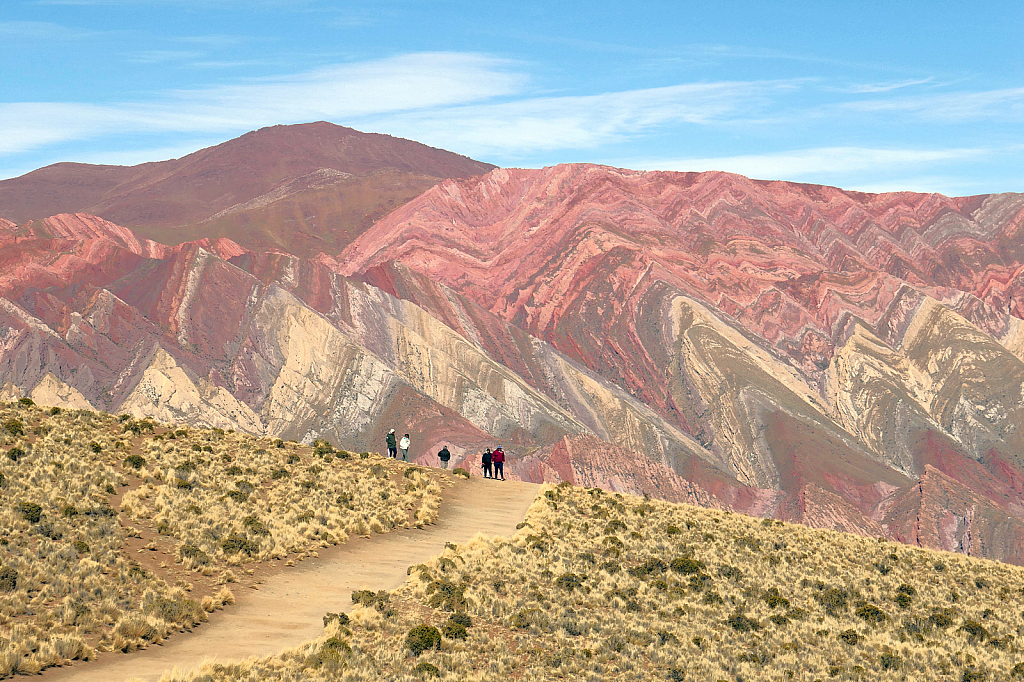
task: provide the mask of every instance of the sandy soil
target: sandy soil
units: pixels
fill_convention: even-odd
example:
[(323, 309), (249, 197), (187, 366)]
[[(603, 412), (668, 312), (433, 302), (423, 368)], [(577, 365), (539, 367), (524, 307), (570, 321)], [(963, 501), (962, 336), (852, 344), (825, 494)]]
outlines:
[(315, 638), (322, 633), (324, 613), (350, 610), (352, 591), (360, 589), (393, 590), (407, 580), (407, 568), (441, 553), (446, 542), (465, 543), (478, 532), (490, 535), (512, 535), (537, 493), (538, 485), (512, 481), (491, 481), (475, 477), (467, 481), (457, 478), (454, 487), (447, 489), (437, 524), (365, 538), (354, 538), (344, 545), (321, 551), (319, 557), (268, 576), (264, 584), (252, 585), (246, 582), (232, 587), (237, 599), (236, 605), (211, 615), (210, 620), (190, 633), (176, 634), (163, 644), (130, 654), (103, 654), (98, 660), (46, 671), (42, 676), (47, 681), (61, 680), (118, 682), (132, 677), (154, 682), (172, 669), (189, 670), (208, 660), (226, 661), (255, 656), (266, 656)]

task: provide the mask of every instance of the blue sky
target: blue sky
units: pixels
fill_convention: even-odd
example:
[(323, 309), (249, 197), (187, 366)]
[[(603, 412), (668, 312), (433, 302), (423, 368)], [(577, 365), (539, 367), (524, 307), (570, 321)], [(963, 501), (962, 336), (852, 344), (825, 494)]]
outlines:
[(976, 8), (960, 2), (663, 2), (517, 3), (294, 0), (3, 0), (0, 11), (0, 179), (58, 161), (128, 164), (177, 157), (265, 125), (321, 120), (413, 139), (505, 166), (537, 167), (563, 162), (595, 162), (642, 169), (727, 170), (755, 177), (833, 184), (853, 189), (937, 191), (953, 195), (1024, 190), (1024, 13), (1018, 4), (994, 2)]

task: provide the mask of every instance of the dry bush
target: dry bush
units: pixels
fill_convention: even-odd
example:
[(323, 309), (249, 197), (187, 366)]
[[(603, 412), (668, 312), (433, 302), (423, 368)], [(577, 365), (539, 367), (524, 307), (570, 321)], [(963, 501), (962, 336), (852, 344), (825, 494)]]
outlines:
[(361, 460), (323, 443), (316, 449), (213, 429), (167, 427), (153, 422), (86, 411), (45, 409), (30, 404), (0, 403), (0, 678), (94, 656), (96, 650), (129, 651), (158, 642), (172, 633), (204, 621), (208, 613), (235, 601), (230, 589), (191, 598), (189, 583), (168, 584), (156, 566), (144, 567), (126, 549), (126, 540), (139, 534), (132, 524), (159, 534), (146, 548), (158, 548), (160, 536), (184, 566), (231, 583), (236, 578), (225, 568), (295, 554), (301, 559), (354, 534), (378, 532), (435, 521), (441, 489), (437, 479), (422, 470), (403, 478), (404, 466), (373, 456)]
[[(390, 616), (330, 621), (323, 639), (278, 656), (229, 666), (208, 666), (187, 680), (356, 680), (373, 679), (420, 680), (435, 676), (445, 680), (951, 680), (1011, 680), (1024, 677), (1017, 640), (1024, 626), (1021, 611), (1024, 570), (1018, 567), (802, 526), (562, 485), (545, 489), (514, 538), (478, 538), (463, 546), (450, 546), (431, 563), (411, 567), (406, 585), (388, 596)], [(342, 640), (352, 653), (337, 663), (345, 673), (303, 666), (331, 636)], [(414, 657), (409, 634), (422, 625), (441, 631), (440, 650), (416, 644)]]

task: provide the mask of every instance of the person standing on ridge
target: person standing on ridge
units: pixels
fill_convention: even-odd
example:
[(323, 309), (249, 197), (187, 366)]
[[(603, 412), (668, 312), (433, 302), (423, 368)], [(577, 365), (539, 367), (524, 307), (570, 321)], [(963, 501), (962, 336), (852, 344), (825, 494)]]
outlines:
[(448, 463), (451, 458), (451, 454), (446, 445), (439, 451), (438, 455), (442, 468), (447, 469)]
[(484, 478), (492, 478), (492, 452), (488, 447), (483, 454), (481, 460)]
[(411, 443), (410, 436), (407, 432), (402, 438), (399, 443), (399, 448), (402, 452), (402, 457), (403, 461), (408, 461), (408, 451)]
[(395, 429), (391, 428), (386, 437), (386, 441), (389, 457), (393, 458), (397, 458), (397, 442), (395, 433)]
[(503, 470), (503, 466), (505, 459), (505, 454), (501, 446), (499, 445), (492, 454), (492, 459), (494, 467), (493, 478), (498, 478), (500, 474), (500, 480), (505, 480)]

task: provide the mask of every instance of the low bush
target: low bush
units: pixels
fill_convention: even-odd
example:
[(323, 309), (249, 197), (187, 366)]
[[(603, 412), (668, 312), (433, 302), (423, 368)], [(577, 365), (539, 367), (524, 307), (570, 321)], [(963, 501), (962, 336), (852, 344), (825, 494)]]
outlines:
[(414, 627), (408, 631), (405, 640), (405, 644), (406, 648), (412, 651), (413, 655), (418, 656), (424, 652), (433, 649), (440, 649), (442, 638), (441, 633), (437, 628), (426, 624), (422, 624)]
[(433, 664), (424, 661), (419, 663), (412, 669), (415, 673), (424, 677), (440, 677), (441, 674), (439, 669)]
[(124, 458), (123, 463), (126, 468), (131, 468), (136, 470), (140, 469), (146, 465), (146, 459), (140, 455), (136, 454), (132, 454)]
[(9, 566), (0, 567), (0, 592), (14, 592), (17, 588), (19, 575), (17, 570)]
[(42, 508), (39, 504), (32, 502), (20, 502), (18, 505), (18, 509), (24, 519), (30, 523), (39, 523), (42, 515)]

